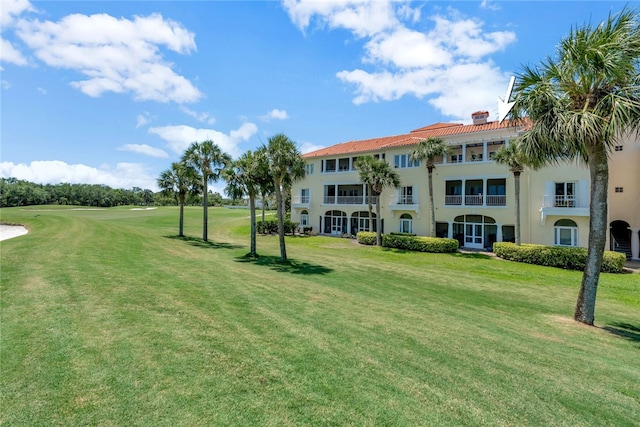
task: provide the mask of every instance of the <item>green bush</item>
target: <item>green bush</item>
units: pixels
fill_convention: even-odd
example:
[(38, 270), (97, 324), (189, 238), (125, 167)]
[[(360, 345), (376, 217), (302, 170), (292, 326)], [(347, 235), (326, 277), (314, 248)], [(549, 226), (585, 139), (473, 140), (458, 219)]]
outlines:
[(357, 239), (358, 243), (365, 245), (376, 245), (376, 241), (377, 237), (376, 232), (366, 232), (362, 231), (357, 233)]
[[(269, 220), (267, 221), (257, 221), (256, 226), (257, 233), (262, 234), (278, 234), (278, 220)], [(299, 223), (295, 222), (291, 222), (289, 219), (285, 219), (284, 224), (285, 234), (293, 234), (294, 230), (298, 227)]]
[(382, 246), (387, 247), (414, 251), (436, 253), (441, 253), (456, 252), (459, 244), (457, 240), (453, 239), (445, 238), (429, 237), (413, 236), (406, 234), (394, 234), (383, 235), (382, 242)]
[[(495, 242), (493, 248), (494, 253), (499, 257), (504, 259), (518, 262), (576, 270), (584, 270), (586, 264), (587, 254), (587, 249), (574, 247), (559, 247), (534, 244), (523, 244), (519, 246), (508, 242)], [(620, 273), (625, 265), (626, 259), (625, 255), (617, 252), (605, 251), (601, 268), (601, 272)]]

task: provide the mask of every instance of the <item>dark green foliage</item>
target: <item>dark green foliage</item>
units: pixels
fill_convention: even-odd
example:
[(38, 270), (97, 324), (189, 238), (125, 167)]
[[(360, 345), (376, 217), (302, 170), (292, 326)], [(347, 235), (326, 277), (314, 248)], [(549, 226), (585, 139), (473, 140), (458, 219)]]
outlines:
[[(505, 242), (495, 242), (493, 248), (495, 254), (501, 258), (508, 260), (538, 265), (555, 267), (574, 270), (583, 270), (587, 260), (587, 249), (583, 248), (569, 247), (560, 247), (531, 244), (523, 244), (518, 246), (513, 243)], [(626, 259), (624, 254), (605, 250), (601, 271), (611, 273), (620, 273), (624, 267)]]
[(362, 231), (357, 233), (357, 239), (358, 243), (365, 245), (375, 245), (376, 243), (376, 232), (366, 232)]
[[(278, 234), (278, 220), (269, 220), (267, 221), (258, 221), (256, 225), (258, 234)], [(289, 219), (285, 219), (284, 224), (285, 234), (293, 234), (295, 229), (299, 226), (299, 223), (290, 221)]]
[[(454, 239), (444, 238), (438, 238), (418, 236), (408, 233), (391, 233), (382, 236), (382, 246), (385, 247), (421, 252), (440, 253), (445, 253), (456, 252), (458, 248), (458, 241)], [(360, 244), (367, 245), (376, 245), (376, 232), (358, 232), (357, 239)]]
[(382, 247), (387, 247), (420, 252), (441, 253), (448, 253), (457, 251), (459, 243), (456, 239), (429, 237), (394, 234), (384, 234), (382, 241)]

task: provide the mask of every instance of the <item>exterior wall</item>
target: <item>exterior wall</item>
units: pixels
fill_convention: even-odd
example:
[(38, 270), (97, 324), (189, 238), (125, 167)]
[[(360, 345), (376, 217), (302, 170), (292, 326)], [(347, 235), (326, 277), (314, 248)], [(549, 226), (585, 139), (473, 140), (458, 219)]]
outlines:
[[(447, 237), (455, 237), (455, 230), (467, 230), (469, 218), (482, 218), (491, 234), (490, 240), (486, 230), (484, 246), (490, 246), (491, 240), (501, 241), (507, 238), (502, 234), (515, 226), (515, 208), (514, 177), (507, 167), (490, 160), (491, 152), (499, 148), (498, 142), (506, 143), (516, 135), (512, 127), (495, 131), (448, 136), (445, 140), (462, 158), (462, 163), (452, 163), (451, 155), (437, 163), (433, 175), (434, 199), (436, 222), (446, 226)], [(587, 247), (588, 241), (589, 172), (587, 166), (578, 162), (545, 167), (539, 170), (525, 170), (520, 176), (521, 234), (522, 242), (554, 245), (556, 236), (555, 224), (559, 220), (572, 220), (577, 226), (577, 246)], [(342, 158), (368, 154), (384, 155), (387, 162), (393, 167), (395, 155), (410, 155), (416, 144), (367, 153), (348, 154), (305, 159), (308, 164), (313, 164), (313, 173), (294, 185), (292, 192), (292, 220), (299, 222), (301, 213), (306, 210), (309, 215), (309, 225), (324, 235), (326, 230), (322, 221), (327, 211), (341, 211), (346, 215), (347, 231), (354, 233), (352, 217), (355, 212), (368, 212), (366, 200), (359, 204), (332, 204), (323, 199), (326, 185), (351, 186), (361, 185), (356, 170), (321, 173), (321, 160)], [(613, 152), (610, 165), (610, 221), (619, 220), (629, 224), (634, 257), (639, 257), (640, 247), (640, 143), (630, 136), (626, 138), (623, 151)], [(380, 197), (383, 231), (387, 233), (401, 231), (401, 216), (406, 213), (412, 217), (413, 234), (430, 235), (430, 216), (427, 172), (423, 161), (419, 167), (397, 168), (403, 187), (413, 186), (411, 203), (396, 189), (385, 189)], [(498, 205), (482, 194), (477, 199), (481, 205), (466, 204), (465, 184), (472, 180), (481, 180), (484, 190), (489, 180), (504, 180), (504, 197)], [(462, 203), (455, 205), (447, 197), (447, 181), (462, 181)], [(309, 201), (300, 201), (301, 189), (309, 189)], [(556, 184), (572, 188), (559, 197)], [(475, 151), (476, 161), (471, 161), (471, 150)], [(623, 187), (623, 192), (615, 193), (615, 187)], [(464, 218), (464, 225), (455, 219)], [(476, 159), (481, 153), (482, 159)]]

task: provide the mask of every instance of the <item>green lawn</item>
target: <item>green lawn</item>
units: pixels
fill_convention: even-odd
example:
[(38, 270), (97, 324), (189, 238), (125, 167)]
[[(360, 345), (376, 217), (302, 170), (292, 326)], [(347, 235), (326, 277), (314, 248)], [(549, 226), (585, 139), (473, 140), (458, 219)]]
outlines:
[(201, 208), (186, 209), (185, 239), (177, 238), (178, 208), (85, 210), (39, 208), (0, 210), (2, 222), (25, 224), (30, 233), (1, 243), (1, 390), (0, 425), (210, 426), (317, 426), (504, 425), (631, 426), (640, 423), (640, 274), (601, 275), (594, 328), (571, 321), (581, 273), (508, 262), (480, 255), (411, 253), (357, 245), (353, 240), (321, 237), (287, 237), (290, 264), (278, 264), (277, 236), (258, 236), (259, 260), (245, 259), (250, 239), (247, 210), (210, 209), (210, 243), (201, 242)]

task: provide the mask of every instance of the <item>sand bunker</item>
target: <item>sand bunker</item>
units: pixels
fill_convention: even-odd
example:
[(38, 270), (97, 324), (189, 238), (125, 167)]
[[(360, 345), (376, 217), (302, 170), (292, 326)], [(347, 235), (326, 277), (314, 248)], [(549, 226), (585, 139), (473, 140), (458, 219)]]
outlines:
[(24, 226), (8, 225), (0, 224), (0, 241), (23, 235), (28, 233), (28, 230)]

